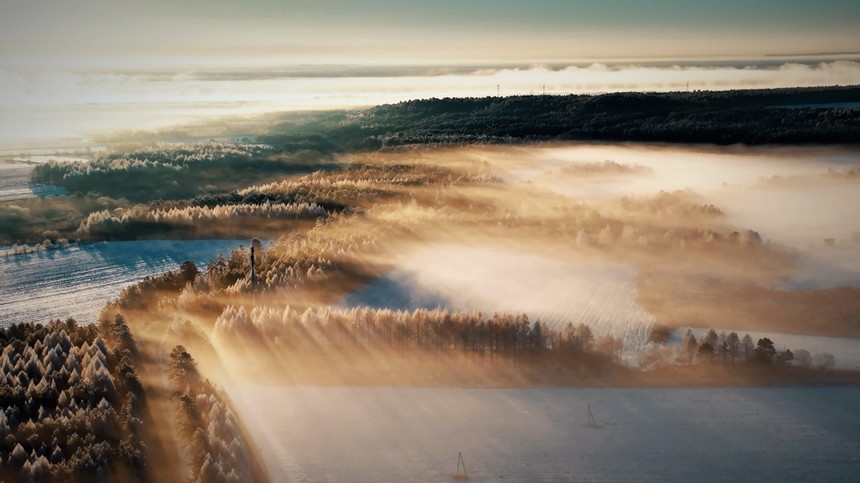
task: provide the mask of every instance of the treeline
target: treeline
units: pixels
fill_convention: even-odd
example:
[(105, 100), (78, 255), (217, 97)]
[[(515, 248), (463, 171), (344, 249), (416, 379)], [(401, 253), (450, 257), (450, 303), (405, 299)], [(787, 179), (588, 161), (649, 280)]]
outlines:
[(471, 183), (501, 182), (499, 178), (491, 176), (459, 173), (445, 167), (424, 163), (352, 163), (335, 170), (320, 171), (294, 179), (254, 186), (238, 192), (244, 196), (277, 195), (300, 201), (319, 203), (338, 203), (353, 205), (369, 200), (376, 200), (394, 195), (396, 189), (436, 185), (447, 185)]
[(372, 351), (417, 352), (487, 359), (520, 363), (535, 363), (544, 365), (609, 367), (616, 363), (623, 345), (622, 340), (611, 335), (596, 337), (588, 325), (568, 323), (561, 331), (550, 328), (538, 321), (532, 323), (525, 314), (494, 314), (486, 318), (479, 312), (451, 312), (445, 309), (405, 311), (368, 308), (339, 309), (330, 307), (312, 308), (302, 311), (256, 307), (249, 312), (243, 307), (228, 306), (217, 319), (212, 332), (214, 341), (221, 347), (243, 350), (268, 348), (283, 356), (345, 350)]
[(143, 481), (147, 479), (146, 449), (142, 441), (140, 411), (144, 402), (144, 393), (135, 368), (135, 361), (138, 356), (137, 346), (123, 318), (118, 316), (113, 320), (104, 320), (98, 325), (80, 326), (72, 319), (46, 324), (23, 324), (0, 329), (0, 342), (4, 346), (0, 359), (0, 478), (6, 481), (88, 481), (103, 480), (109, 475), (122, 479)]
[(303, 139), (326, 138), (331, 151), (364, 150), (418, 144), (513, 143), (543, 140), (615, 140), (655, 142), (735, 144), (857, 143), (860, 138), (860, 108), (783, 108), (779, 107), (860, 101), (860, 87), (842, 87), (657, 93), (632, 92), (595, 95), (489, 97), (415, 100), (372, 108), (346, 117), (321, 115), (313, 121), (283, 123), (258, 139), (279, 149), (297, 144)]
[[(643, 350), (639, 360), (642, 366), (648, 368), (656, 368), (675, 362), (686, 364), (710, 364), (719, 363), (731, 365), (740, 364), (752, 364), (760, 366), (794, 366), (802, 368), (831, 369), (835, 368), (835, 356), (826, 352), (812, 354), (806, 349), (789, 350), (777, 350), (775, 342), (765, 336), (756, 341), (748, 334), (741, 337), (736, 332), (724, 333), (710, 329), (697, 340), (692, 330), (688, 328), (677, 350), (668, 349), (664, 346), (652, 345)], [(665, 337), (666, 333), (658, 337)]]
[(176, 402), (179, 431), (190, 460), (191, 472), (191, 481), (205, 483), (249, 483), (266, 481), (265, 475), (244, 435), (236, 415), (217, 389), (197, 371), (196, 362), (183, 346), (176, 346), (170, 352), (168, 374), (172, 393), (171, 397)]
[(244, 204), (208, 206), (190, 206), (151, 210), (141, 207), (125, 210), (120, 209), (113, 212), (104, 210), (91, 213), (81, 223), (76, 233), (79, 237), (94, 238), (134, 238), (148, 234), (180, 229), (195, 230), (199, 227), (212, 230), (212, 224), (225, 224), (232, 227), (239, 223), (251, 224), (267, 220), (311, 220), (327, 217), (329, 213), (319, 205), (307, 203), (295, 203), (289, 204), (264, 202), (260, 204)]
[(107, 307), (108, 311), (114, 303), (119, 309), (147, 309), (154, 303), (159, 295), (177, 293), (187, 285), (195, 280), (199, 273), (197, 266), (191, 261), (183, 261), (177, 270), (164, 272), (158, 275), (144, 277), (141, 281), (123, 288), (115, 301), (111, 302)]
[(186, 145), (163, 145), (126, 152), (110, 154), (92, 161), (82, 162), (50, 162), (35, 166), (30, 182), (60, 186), (73, 193), (97, 193), (107, 196), (135, 201), (147, 201), (161, 199), (185, 199), (194, 197), (204, 192), (227, 191), (274, 177), (328, 168), (334, 166), (317, 153), (301, 152), (290, 155), (276, 153), (271, 146), (256, 144), (212, 142)]

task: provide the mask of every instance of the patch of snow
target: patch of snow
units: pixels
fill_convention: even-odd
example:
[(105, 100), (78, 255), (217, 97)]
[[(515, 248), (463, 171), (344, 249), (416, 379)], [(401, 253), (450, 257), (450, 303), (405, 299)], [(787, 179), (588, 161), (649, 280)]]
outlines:
[(29, 180), (32, 167), (28, 165), (13, 163), (0, 163), (0, 201), (7, 201), (44, 196), (48, 196), (65, 194), (68, 192), (64, 188), (56, 186), (36, 184), (31, 184)]
[(43, 164), (51, 161), (55, 161), (60, 163), (77, 162), (87, 162), (91, 160), (89, 157), (85, 157), (65, 154), (60, 155), (56, 154), (51, 155), (34, 155), (18, 156), (14, 158), (17, 161), (24, 161), (30, 163)]

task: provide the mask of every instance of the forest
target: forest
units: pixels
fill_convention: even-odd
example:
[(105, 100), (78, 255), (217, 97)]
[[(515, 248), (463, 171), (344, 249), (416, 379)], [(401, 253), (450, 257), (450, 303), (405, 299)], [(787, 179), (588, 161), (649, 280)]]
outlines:
[(860, 108), (815, 108), (814, 104), (860, 101), (860, 86), (843, 87), (655, 93), (645, 92), (558, 96), (525, 96), (415, 100), (348, 113), (325, 113), (310, 121), (304, 116), (295, 121), (284, 120), (268, 133), (257, 137), (260, 142), (288, 149), (310, 146), (320, 152), (378, 149), (417, 144), (443, 145), (472, 143), (487, 144), (505, 144), (556, 140), (625, 141), (759, 145), (764, 144), (856, 143), (860, 137)]
[(147, 400), (135, 368), (139, 353), (133, 337), (121, 316), (112, 321), (96, 325), (78, 325), (75, 320), (54, 321), (46, 325), (28, 324), (0, 329), (0, 339), (4, 347), (0, 360), (4, 381), (0, 388), (0, 453), (4, 462), (0, 466), (0, 476), (7, 481), (66, 481), (70, 478), (97, 479), (111, 474), (141, 481), (147, 480), (148, 472), (147, 449), (144, 440), (143, 413)]

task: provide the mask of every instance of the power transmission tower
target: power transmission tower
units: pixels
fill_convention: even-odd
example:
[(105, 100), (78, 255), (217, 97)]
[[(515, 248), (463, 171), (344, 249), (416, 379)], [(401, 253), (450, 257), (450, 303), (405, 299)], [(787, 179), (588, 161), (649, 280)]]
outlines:
[(588, 410), (587, 415), (588, 419), (587, 426), (593, 428), (599, 427), (598, 426), (591, 410), (590, 404), (588, 404)]
[[(466, 470), (465, 464), (461, 453), (458, 452), (458, 463), (457, 472), (453, 475), (453, 479), (463, 481), (470, 479)], [(460, 471), (462, 467), (462, 472)]]

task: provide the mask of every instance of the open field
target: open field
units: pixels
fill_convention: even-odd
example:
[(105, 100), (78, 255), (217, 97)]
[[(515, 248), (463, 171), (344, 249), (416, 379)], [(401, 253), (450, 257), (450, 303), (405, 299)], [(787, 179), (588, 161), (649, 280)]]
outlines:
[[(472, 481), (766, 481), (782, 480), (851, 481), (860, 477), (860, 418), (855, 409), (860, 402), (860, 390), (853, 388), (601, 389), (500, 389), (285, 388), (242, 385), (227, 388), (257, 438), (273, 481), (447, 481), (457, 468), (457, 452), (462, 452)], [(586, 427), (589, 403), (600, 429)]]
[(182, 261), (191, 260), (201, 265), (217, 257), (218, 253), (228, 254), (230, 250), (243, 243), (247, 244), (248, 240), (161, 240), (154, 241), (95, 243), (28, 254), (10, 256), (0, 259), (0, 310), (2, 314), (1, 326), (30, 322), (43, 323), (51, 319), (72, 317), (82, 323), (93, 323), (104, 304), (118, 295), (123, 288), (144, 278), (177, 268)]

